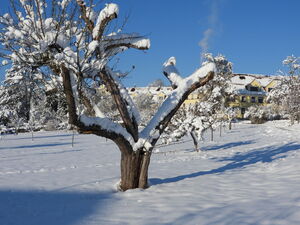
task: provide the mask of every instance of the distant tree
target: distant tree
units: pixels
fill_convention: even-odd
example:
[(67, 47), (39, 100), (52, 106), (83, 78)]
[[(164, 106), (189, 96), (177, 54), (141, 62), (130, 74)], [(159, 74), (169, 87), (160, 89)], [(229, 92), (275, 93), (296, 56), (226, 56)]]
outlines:
[[(52, 1), (47, 4), (42, 0), (20, 0), (18, 4), (13, 5), (14, 15), (6, 14), (0, 18), (1, 27), (0, 40), (3, 44), (1, 56), (10, 61), (15, 69), (20, 69), (24, 68), (47, 71), (46, 68), (52, 72), (47, 75), (62, 80), (66, 100), (68, 108), (69, 123), (75, 126), (82, 132), (86, 132), (111, 139), (118, 147), (121, 153), (121, 174), (120, 189), (124, 191), (135, 188), (146, 188), (148, 184), (148, 169), (153, 148), (171, 119), (187, 97), (198, 88), (204, 86), (215, 77), (215, 63), (207, 61), (202, 67), (186, 78), (182, 78), (175, 67), (176, 61), (174, 56), (165, 62), (163, 68), (164, 75), (168, 78), (174, 89), (162, 104), (150, 121), (143, 129), (139, 131), (140, 115), (126, 89), (122, 84), (117, 73), (113, 71), (109, 63), (114, 56), (127, 49), (132, 48), (146, 51), (150, 46), (150, 41), (139, 34), (123, 34), (122, 29), (110, 30), (116, 26), (110, 26), (119, 13), (118, 5), (111, 3), (105, 5), (103, 9), (96, 13), (96, 7), (91, 0), (89, 6), (82, 0), (72, 0)], [(103, 84), (112, 97), (122, 121), (122, 125), (105, 116), (99, 108), (94, 96), (97, 92), (95, 83)]]
[(140, 125), (142, 126), (146, 126), (147, 124), (157, 111), (162, 102), (163, 101), (156, 98), (151, 93), (147, 93), (147, 89), (149, 88), (146, 88), (146, 90), (138, 92), (136, 96), (133, 96), (133, 101), (136, 105), (138, 109), (140, 112), (141, 118)]
[(172, 142), (181, 140), (184, 136), (190, 135), (193, 141), (195, 152), (201, 150), (199, 147), (199, 141), (205, 140), (203, 138), (204, 133), (209, 127), (210, 123), (208, 117), (204, 116), (203, 109), (205, 109), (199, 105), (201, 104), (195, 104), (187, 107), (180, 108), (176, 114), (172, 119), (165, 132), (162, 137), (162, 141), (164, 144), (168, 144)]
[(293, 56), (288, 56), (282, 63), (288, 67), (288, 71), (282, 79), (280, 83), (277, 87), (273, 89), (268, 97), (269, 101), (277, 105), (281, 106), (282, 113), (288, 115), (292, 125), (296, 119), (300, 123), (300, 58)]
[(231, 107), (227, 107), (224, 112), (226, 118), (228, 122), (229, 128), (230, 131), (232, 128), (232, 123), (234, 120), (235, 119), (236, 119), (239, 113), (239, 109), (237, 108)]
[(149, 87), (161, 87), (165, 86), (164, 82), (160, 79), (158, 79), (153, 82), (149, 84)]
[(256, 124), (260, 124), (265, 122), (269, 120), (272, 120), (280, 118), (280, 115), (274, 110), (273, 105), (262, 106), (256, 105), (257, 106), (253, 106), (249, 107), (245, 113), (244, 117), (247, 119), (250, 119), (251, 123)]
[[(24, 68), (20, 70), (13, 67), (7, 71), (3, 86), (1, 86), (0, 99), (0, 107), (3, 118), (18, 129), (21, 125), (30, 124), (30, 129), (36, 130), (38, 126), (40, 128), (50, 121), (59, 121), (58, 123), (65, 121), (67, 121), (66, 114), (67, 107), (62, 89), (55, 83), (55, 89), (53, 89), (53, 80), (47, 80), (43, 75), (42, 71), (38, 70), (39, 69), (33, 70)], [(48, 91), (50, 87), (52, 91)]]
[(38, 98), (41, 93), (41, 89), (38, 87), (41, 83), (40, 75), (39, 71), (33, 71), (30, 69), (17, 69), (13, 67), (7, 70), (6, 75), (0, 96), (0, 108), (2, 112), (8, 116), (8, 121), (14, 124), (18, 127), (23, 123), (29, 120), (30, 116), (31, 104), (33, 98)]

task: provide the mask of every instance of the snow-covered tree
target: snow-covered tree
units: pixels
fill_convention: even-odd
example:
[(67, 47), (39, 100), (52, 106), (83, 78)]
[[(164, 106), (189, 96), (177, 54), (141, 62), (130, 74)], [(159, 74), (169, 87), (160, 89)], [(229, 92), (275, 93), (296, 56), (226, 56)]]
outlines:
[[(14, 15), (6, 14), (0, 18), (1, 28), (0, 39), (4, 48), (1, 55), (5, 60), (9, 60), (15, 68), (26, 68), (39, 69), (52, 72), (47, 75), (62, 79), (63, 86), (68, 109), (69, 123), (75, 125), (80, 131), (90, 133), (110, 139), (115, 142), (121, 153), (121, 180), (119, 186), (121, 190), (136, 188), (146, 188), (148, 184), (148, 169), (153, 148), (171, 119), (187, 97), (198, 88), (205, 85), (215, 77), (215, 64), (207, 61), (202, 67), (186, 78), (182, 78), (175, 67), (176, 61), (174, 57), (166, 61), (163, 66), (164, 75), (169, 79), (174, 89), (162, 104), (150, 121), (143, 129), (139, 131), (140, 115), (126, 89), (122, 84), (119, 78), (120, 74), (115, 72), (110, 65), (111, 59), (119, 53), (131, 48), (146, 50), (150, 48), (150, 41), (137, 33), (126, 34), (122, 33), (122, 29), (110, 30), (116, 26), (109, 26), (119, 13), (119, 7), (113, 3), (107, 4), (98, 13), (95, 4), (88, 5), (84, 0), (71, 0), (53, 1), (47, 5), (44, 0), (19, 0), (19, 4), (14, 4)], [(101, 111), (95, 101), (96, 90), (99, 82), (104, 85), (115, 103), (119, 114), (122, 120), (122, 125), (105, 116)]]
[(39, 71), (34, 71), (29, 68), (17, 69), (16, 67), (12, 67), (6, 71), (6, 75), (0, 96), (0, 108), (3, 114), (9, 115), (8, 120), (13, 124), (19, 124), (15, 127), (21, 126), (21, 121), (25, 122), (29, 120), (31, 107), (31, 102), (33, 98), (38, 98), (41, 93), (39, 86), (41, 82)]
[(66, 103), (62, 89), (56, 84), (53, 88), (53, 81), (47, 80), (43, 75), (42, 71), (23, 68), (23, 69), (13, 67), (6, 71), (6, 75), (3, 86), (1, 86), (0, 99), (0, 107), (2, 115), (8, 121), (16, 128), (30, 122), (30, 124), (35, 126), (30, 126), (30, 130), (36, 130), (38, 127), (41, 128), (47, 123), (55, 120), (59, 123), (66, 121)]
[(164, 82), (160, 79), (158, 79), (149, 84), (149, 87), (161, 87), (165, 86)]
[(234, 119), (236, 119), (239, 113), (239, 109), (237, 108), (231, 107), (227, 107), (224, 112), (226, 118), (228, 122), (229, 128), (230, 131), (232, 128), (232, 123)]
[(194, 104), (187, 107), (181, 107), (171, 121), (162, 137), (162, 143), (167, 144), (172, 142), (181, 140), (184, 136), (190, 135), (193, 141), (195, 151), (200, 151), (199, 145), (199, 141), (202, 141), (204, 132), (209, 128), (211, 124), (209, 120), (210, 118), (206, 116), (206, 113), (202, 111), (207, 109), (207, 107), (203, 107), (202, 104)]

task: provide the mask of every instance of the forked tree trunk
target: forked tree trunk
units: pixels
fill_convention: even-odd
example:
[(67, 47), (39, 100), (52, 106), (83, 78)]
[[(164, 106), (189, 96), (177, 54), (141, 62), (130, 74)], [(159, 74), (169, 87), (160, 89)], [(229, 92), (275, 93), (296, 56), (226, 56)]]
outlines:
[(141, 150), (136, 151), (130, 154), (122, 153), (121, 156), (121, 176), (120, 187), (119, 185), (120, 190), (125, 191), (129, 189), (141, 188), (144, 189), (148, 187), (148, 169), (150, 162), (151, 153), (149, 152), (145, 152)]

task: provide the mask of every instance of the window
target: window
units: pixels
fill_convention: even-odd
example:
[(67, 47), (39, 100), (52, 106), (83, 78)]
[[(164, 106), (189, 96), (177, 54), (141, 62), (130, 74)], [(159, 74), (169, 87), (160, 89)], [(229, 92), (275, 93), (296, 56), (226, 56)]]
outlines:
[(236, 98), (233, 96), (231, 96), (228, 98), (228, 102), (236, 102)]
[(250, 91), (254, 91), (258, 92), (259, 90), (259, 88), (258, 87), (250, 86)]
[(256, 101), (256, 99), (253, 95), (251, 98), (251, 103), (255, 103)]
[(264, 98), (262, 97), (258, 97), (258, 103), (263, 103)]
[(246, 102), (246, 96), (242, 96), (241, 98), (241, 102)]
[(244, 115), (246, 110), (245, 108), (241, 108), (241, 114)]

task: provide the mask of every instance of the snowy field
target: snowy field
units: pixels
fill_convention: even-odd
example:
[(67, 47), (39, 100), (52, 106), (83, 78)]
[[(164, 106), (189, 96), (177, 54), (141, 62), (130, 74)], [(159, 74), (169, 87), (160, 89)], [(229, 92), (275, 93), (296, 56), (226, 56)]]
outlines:
[(116, 192), (114, 186), (119, 181), (119, 152), (113, 143), (92, 135), (75, 135), (75, 147), (71, 146), (72, 132), (37, 132), (33, 142), (30, 134), (10, 135), (0, 138), (0, 225), (65, 225), (162, 224), (167, 225), (179, 224), (226, 224), (230, 225), (253, 224), (287, 225), (300, 223), (300, 125), (288, 126), (286, 122), (280, 121), (257, 125), (242, 123), (236, 124), (231, 132), (227, 128), (220, 138), (219, 132), (215, 132), (215, 141), (206, 141), (201, 144), (202, 152), (194, 152), (192, 142), (188, 139), (184, 142), (156, 149), (151, 162), (149, 175), (152, 186), (146, 190), (131, 190), (124, 193)]

